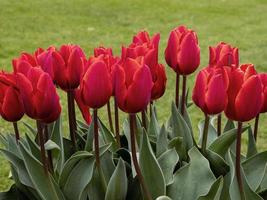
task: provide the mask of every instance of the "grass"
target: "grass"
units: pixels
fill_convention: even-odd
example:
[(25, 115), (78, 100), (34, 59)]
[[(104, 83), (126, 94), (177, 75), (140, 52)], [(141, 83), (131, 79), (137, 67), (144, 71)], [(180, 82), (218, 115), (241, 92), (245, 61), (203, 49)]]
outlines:
[[(0, 69), (11, 71), (11, 59), (18, 56), (21, 51), (33, 52), (38, 47), (58, 46), (64, 43), (76, 43), (86, 50), (87, 55), (91, 54), (94, 47), (101, 45), (113, 47), (115, 53), (120, 55), (120, 48), (122, 44), (128, 44), (134, 34), (143, 28), (151, 33), (161, 32), (160, 51), (160, 61), (164, 63), (163, 53), (169, 32), (177, 25), (184, 24), (192, 28), (198, 33), (201, 49), (201, 67), (207, 65), (208, 59), (208, 46), (216, 44), (220, 41), (228, 42), (240, 48), (241, 63), (249, 62), (254, 63), (259, 71), (264, 71), (267, 64), (267, 27), (266, 23), (267, 15), (267, 2), (263, 0), (220, 0), (216, 1), (193, 0), (189, 1), (161, 0), (156, 1), (150, 0), (123, 1), (117, 0), (101, 0), (97, 1), (89, 0), (43, 0), (39, 1), (31, 0), (0, 0)], [(168, 85), (165, 95), (157, 103), (159, 116), (163, 121), (169, 116), (170, 108), (170, 103), (173, 99), (175, 86), (174, 73), (168, 68)], [(0, 156), (0, 191), (7, 190), (11, 183), (8, 179), (9, 169), (8, 163)], [(258, 142), (260, 150), (267, 149), (267, 139), (266, 122), (265, 115), (261, 118), (260, 135)], [(197, 132), (197, 121), (203, 118), (202, 114), (195, 106), (190, 109), (195, 132)], [(12, 131), (10, 124), (0, 119), (0, 133), (6, 133)], [(66, 101), (63, 97), (62, 102), (64, 107), (63, 116), (66, 120)], [(194, 74), (189, 77), (189, 86), (192, 90)], [(31, 121), (26, 118), (22, 121)]]

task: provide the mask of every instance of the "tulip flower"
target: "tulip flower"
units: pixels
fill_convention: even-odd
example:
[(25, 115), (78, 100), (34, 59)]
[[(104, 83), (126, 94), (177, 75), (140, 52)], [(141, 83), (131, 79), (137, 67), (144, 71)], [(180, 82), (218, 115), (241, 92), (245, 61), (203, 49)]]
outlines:
[(52, 62), (52, 52), (56, 51), (55, 50), (55, 47), (51, 46), (46, 50), (39, 48), (33, 54), (25, 53), (27, 52), (22, 53), (20, 57), (12, 60), (12, 62), (13, 68), (15, 73), (22, 73), (26, 74), (27, 72), (24, 67), (26, 65), (28, 65), (32, 67), (38, 67), (49, 74), (52, 79), (54, 79), (53, 67)]
[(72, 90), (78, 88), (82, 75), (84, 69), (85, 55), (82, 49), (77, 45), (62, 45), (59, 51), (54, 51), (52, 54), (53, 67), (54, 73), (55, 81), (58, 86), (64, 90)]
[(219, 67), (226, 66), (239, 66), (239, 57), (238, 48), (234, 47), (233, 47), (229, 44), (222, 42), (221, 42), (215, 47), (209, 47), (209, 52), (210, 56), (209, 60), (209, 64), (211, 67), (215, 66)]
[(136, 60), (129, 58), (127, 58), (123, 65), (117, 65), (115, 75), (115, 92), (118, 103), (119, 108), (125, 112), (130, 113), (136, 113), (141, 111), (145, 109), (151, 99), (151, 92), (153, 85), (151, 74), (149, 68), (142, 61), (141, 64)]
[(254, 118), (258, 115), (261, 110), (263, 103), (264, 97), (263, 93), (263, 89), (260, 77), (257, 75), (253, 65), (251, 64), (246, 64), (237, 68), (233, 68), (228, 74), (229, 79), (228, 96), (228, 103), (225, 109), (225, 113), (228, 118), (233, 120), (238, 121), (237, 137), (236, 150), (236, 172), (239, 188), (241, 194), (243, 192), (243, 188), (240, 163), (241, 161), (241, 142), (242, 122), (248, 121)]
[(17, 122), (18, 121), (23, 117), (24, 113), (24, 108), (19, 89), (17, 85), (16, 76), (15, 74), (10, 74), (2, 72), (0, 72), (0, 116), (7, 121), (12, 122), (14, 129), (17, 143), (20, 138), (19, 133)]
[(19, 87), (25, 110), (25, 113), (30, 117), (45, 123), (50, 123), (54, 121), (59, 117), (61, 110), (60, 102), (59, 101), (59, 97), (56, 91), (56, 89), (49, 74), (45, 72), (38, 68), (31, 68), (26, 75), (19, 73), (17, 74), (19, 85)]
[(186, 92), (186, 76), (192, 73), (196, 70), (200, 63), (200, 49), (198, 43), (198, 39), (196, 34), (193, 30), (188, 29), (184, 26), (180, 26), (171, 31), (169, 38), (167, 46), (165, 50), (165, 59), (167, 63), (176, 73), (176, 103), (177, 109), (179, 106), (179, 74), (183, 75), (183, 83), (181, 113), (184, 114), (184, 108)]

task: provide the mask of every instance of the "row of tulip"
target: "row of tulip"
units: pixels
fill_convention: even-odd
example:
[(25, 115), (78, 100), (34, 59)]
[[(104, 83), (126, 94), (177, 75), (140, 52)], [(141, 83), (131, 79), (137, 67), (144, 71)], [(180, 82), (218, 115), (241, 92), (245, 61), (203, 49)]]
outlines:
[[(45, 139), (44, 134), (48, 124), (58, 119), (62, 109), (56, 87), (60, 88), (67, 93), (69, 118), (70, 136), (74, 149), (77, 149), (77, 128), (75, 112), (75, 100), (78, 105), (86, 122), (91, 124), (91, 116), (89, 108), (93, 110), (96, 163), (100, 169), (98, 134), (97, 110), (106, 105), (111, 130), (115, 133), (118, 145), (120, 142), (119, 109), (130, 114), (131, 134), (131, 146), (134, 165), (142, 187), (147, 199), (151, 199), (150, 195), (143, 180), (138, 164), (135, 148), (135, 138), (134, 134), (135, 114), (141, 112), (143, 125), (146, 129), (146, 118), (147, 106), (151, 105), (164, 94), (167, 80), (164, 65), (158, 62), (158, 56), (160, 35), (156, 34), (152, 37), (144, 30), (133, 37), (132, 43), (127, 46), (123, 46), (120, 57), (114, 56), (111, 48), (99, 47), (94, 50), (94, 55), (87, 58), (83, 50), (77, 45), (63, 45), (58, 49), (53, 46), (46, 49), (38, 48), (33, 54), (24, 52), (12, 61), (13, 73), (0, 72), (0, 113), (3, 119), (13, 123), (17, 142), (20, 138), (17, 122), (26, 114), (31, 118), (37, 121), (39, 140), (42, 154), (44, 169), (48, 174), (49, 166), (44, 148)], [(236, 171), (240, 192), (243, 190), (242, 179), (240, 172), (240, 156), (242, 123), (255, 118), (258, 123), (259, 114), (267, 111), (267, 74), (258, 74), (252, 64), (245, 64), (239, 65), (238, 49), (222, 42), (215, 47), (210, 47), (210, 57), (208, 66), (200, 70), (197, 76), (192, 98), (195, 104), (202, 110), (206, 117), (201, 150), (205, 155), (208, 135), (208, 126), (210, 119), (209, 115), (218, 115), (217, 126), (218, 135), (221, 135), (221, 115), (222, 111), (230, 119), (238, 122), (237, 141)], [(175, 100), (177, 108), (180, 108), (181, 114), (185, 115), (186, 103), (186, 82), (187, 76), (195, 72), (200, 63), (200, 50), (196, 33), (184, 26), (180, 26), (171, 31), (165, 53), (166, 63), (172, 68), (176, 75), (176, 91)], [(114, 132), (111, 111), (109, 100), (114, 96), (115, 124)], [(180, 101), (179, 88), (180, 76), (182, 76), (182, 96)], [(258, 125), (256, 123), (254, 135), (256, 139)]]

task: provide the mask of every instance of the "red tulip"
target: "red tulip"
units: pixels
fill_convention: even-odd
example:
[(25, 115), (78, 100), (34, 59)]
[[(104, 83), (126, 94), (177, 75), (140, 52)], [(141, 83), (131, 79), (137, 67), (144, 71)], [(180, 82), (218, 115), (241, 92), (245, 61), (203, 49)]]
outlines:
[(165, 59), (168, 65), (176, 72), (183, 75), (188, 75), (192, 73), (196, 70), (200, 63), (200, 49), (198, 45), (198, 40), (197, 36), (195, 32), (189, 29), (188, 29), (184, 26), (180, 26), (171, 31), (168, 41), (167, 47), (165, 51)]
[(91, 117), (91, 115), (89, 111), (90, 107), (84, 104), (84, 102), (82, 100), (81, 93), (81, 89), (76, 89), (75, 92), (75, 100), (78, 105), (79, 108), (81, 112), (83, 117), (87, 124), (90, 124), (92, 120)]
[(80, 80), (81, 80), (84, 68), (85, 56), (83, 50), (77, 45), (62, 45), (59, 51), (56, 51), (52, 53), (52, 57), (54, 74), (55, 81), (58, 86), (64, 90), (70, 90), (78, 88), (80, 84)]
[(255, 70), (252, 64), (247, 64), (237, 68), (233, 68), (228, 74), (229, 78), (228, 97), (228, 103), (225, 110), (225, 113), (227, 117), (233, 120), (242, 122), (250, 120), (257, 116), (261, 109), (262, 108), (263, 100), (264, 99), (261, 81), (258, 75), (255, 75)]
[(234, 65), (235, 66), (239, 66), (239, 57), (238, 48), (234, 47), (233, 47), (229, 44), (222, 42), (221, 42), (215, 47), (209, 47), (210, 58), (209, 63), (210, 66), (219, 66), (217, 67), (226, 66), (230, 66)]
[(19, 90), (17, 86), (16, 77), (16, 75), (12, 74), (7, 74), (1, 71), (0, 76), (0, 114), (6, 121), (13, 122), (19, 121), (23, 116), (24, 114), (24, 108), (20, 94)]
[(136, 113), (141, 111), (145, 109), (151, 99), (151, 92), (153, 85), (151, 74), (149, 68), (145, 65), (143, 61), (140, 63), (136, 60), (129, 58), (127, 58), (125, 62), (121, 65), (117, 65), (115, 70), (115, 95), (120, 109), (128, 113)]
[(261, 113), (263, 113), (267, 112), (267, 75), (266, 73), (263, 73), (259, 74), (259, 75), (263, 88), (264, 99), (262, 108), (261, 109)]
[(108, 102), (110, 97), (112, 94), (112, 79), (107, 66), (102, 60), (98, 59), (96, 59), (89, 67), (86, 72), (81, 82), (81, 96), (84, 103), (86, 105), (94, 109), (99, 108), (103, 106)]
[(155, 100), (160, 98), (164, 94), (166, 87), (167, 78), (166, 75), (165, 68), (162, 64), (158, 64), (156, 68), (155, 67), (155, 72), (152, 76), (153, 85), (151, 95), (151, 100)]
[(59, 101), (59, 97), (56, 91), (56, 89), (51, 78), (48, 73), (44, 72), (38, 68), (31, 68), (26, 75), (21, 73), (17, 73), (18, 82), (20, 83), (19, 86), (26, 114), (30, 117), (34, 119), (39, 120), (42, 122), (49, 123), (55, 121), (59, 117), (61, 110), (60, 102)]
[[(21, 73), (26, 74), (27, 72), (25, 69), (25, 65), (27, 65), (31, 67), (38, 67), (42, 69), (42, 70), (46, 72), (50, 75), (53, 80), (54, 77), (52, 61), (52, 52), (56, 51), (55, 50), (55, 47), (51, 46), (46, 50), (39, 48), (33, 53), (35, 54), (23, 53), (22, 53), (20, 57), (16, 59), (13, 59), (12, 62), (13, 68), (15, 73)], [(29, 67), (26, 68), (29, 69)]]
[(227, 95), (228, 79), (226, 70), (223, 68), (205, 68), (199, 72), (197, 76), (195, 86), (193, 92), (193, 97), (192, 97), (195, 104), (206, 114), (212, 115), (221, 113), (224, 109), (227, 103)]

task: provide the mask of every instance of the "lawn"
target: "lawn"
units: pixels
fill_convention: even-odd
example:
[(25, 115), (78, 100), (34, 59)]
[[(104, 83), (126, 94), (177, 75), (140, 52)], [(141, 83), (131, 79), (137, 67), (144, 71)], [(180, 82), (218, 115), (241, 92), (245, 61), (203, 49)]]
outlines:
[[(163, 54), (169, 31), (178, 25), (184, 24), (195, 30), (198, 34), (201, 50), (201, 67), (207, 65), (208, 59), (208, 45), (214, 45), (220, 41), (228, 42), (239, 48), (241, 63), (249, 62), (254, 63), (258, 71), (267, 71), (264, 67), (267, 66), (267, 2), (263, 0), (221, 0), (215, 1), (193, 0), (189, 1), (161, 0), (154, 1), (150, 0), (123, 1), (115, 0), (43, 0), (39, 1), (31, 0), (0, 0), (0, 69), (11, 71), (11, 59), (17, 57), (21, 51), (33, 52), (38, 47), (58, 46), (64, 43), (73, 43), (78, 44), (90, 55), (94, 47), (101, 45), (113, 47), (115, 53), (120, 54), (121, 44), (128, 44), (135, 33), (143, 29), (152, 33), (161, 32), (160, 51), (160, 61), (165, 64)], [(168, 117), (170, 112), (170, 103), (173, 99), (175, 84), (175, 75), (171, 70), (167, 69), (168, 80), (166, 93), (157, 103), (158, 114), (162, 121)], [(8, 163), (0, 156), (0, 191), (8, 189), (11, 183), (8, 179), (9, 171)], [(267, 149), (266, 115), (261, 117), (258, 145), (260, 150)], [(193, 121), (195, 133), (197, 133), (197, 122), (204, 117), (196, 107), (192, 106), (189, 110)], [(0, 119), (0, 133), (7, 133), (12, 130), (9, 124)], [(65, 97), (62, 101), (63, 109), (63, 116), (66, 120), (66, 114)], [(189, 85), (192, 91), (194, 75), (189, 77)], [(102, 109), (102, 119), (104, 116), (105, 109)], [(23, 121), (32, 122), (25, 117)], [(66, 122), (63, 126), (67, 129)]]

